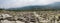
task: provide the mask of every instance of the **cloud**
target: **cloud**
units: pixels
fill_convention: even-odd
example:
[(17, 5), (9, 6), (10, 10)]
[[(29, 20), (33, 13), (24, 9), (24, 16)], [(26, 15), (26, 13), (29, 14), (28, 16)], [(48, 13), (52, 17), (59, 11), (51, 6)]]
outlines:
[(0, 0), (0, 8), (6, 8), (17, 7), (25, 6), (32, 5), (46, 5), (56, 2), (60, 2), (60, 0)]

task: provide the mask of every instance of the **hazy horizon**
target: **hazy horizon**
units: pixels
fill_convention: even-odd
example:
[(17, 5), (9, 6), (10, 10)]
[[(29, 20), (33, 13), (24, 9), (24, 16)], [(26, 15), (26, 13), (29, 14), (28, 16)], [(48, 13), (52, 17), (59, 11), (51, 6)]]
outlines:
[(46, 5), (51, 4), (56, 2), (60, 2), (60, 0), (0, 0), (0, 8), (12, 8), (25, 6), (32, 5)]

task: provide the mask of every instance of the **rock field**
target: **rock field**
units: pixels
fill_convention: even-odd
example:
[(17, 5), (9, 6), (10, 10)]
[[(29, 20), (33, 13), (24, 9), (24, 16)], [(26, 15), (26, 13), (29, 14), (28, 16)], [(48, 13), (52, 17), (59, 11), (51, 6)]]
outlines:
[(8, 11), (3, 11), (1, 12), (0, 13), (0, 23), (60, 23), (60, 11), (35, 11), (31, 12), (30, 10), (30, 12), (26, 11), (24, 12), (20, 12)]

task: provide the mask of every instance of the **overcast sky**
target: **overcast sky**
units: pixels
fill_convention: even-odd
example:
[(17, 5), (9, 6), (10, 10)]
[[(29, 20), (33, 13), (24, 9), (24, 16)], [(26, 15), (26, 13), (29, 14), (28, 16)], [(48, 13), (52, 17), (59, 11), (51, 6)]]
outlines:
[(0, 0), (0, 8), (6, 8), (17, 7), (25, 6), (32, 5), (46, 5), (56, 2), (60, 2), (60, 0)]

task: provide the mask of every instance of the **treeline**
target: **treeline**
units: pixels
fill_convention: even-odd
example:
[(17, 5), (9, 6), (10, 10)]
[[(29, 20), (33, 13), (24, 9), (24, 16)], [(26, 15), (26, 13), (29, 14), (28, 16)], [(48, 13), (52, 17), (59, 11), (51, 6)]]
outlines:
[(9, 11), (60, 11), (60, 9), (56, 10), (58, 9), (32, 9), (30, 10), (6, 10)]

